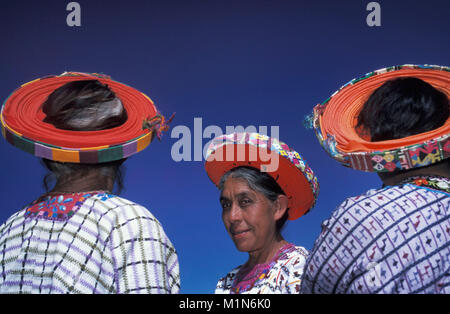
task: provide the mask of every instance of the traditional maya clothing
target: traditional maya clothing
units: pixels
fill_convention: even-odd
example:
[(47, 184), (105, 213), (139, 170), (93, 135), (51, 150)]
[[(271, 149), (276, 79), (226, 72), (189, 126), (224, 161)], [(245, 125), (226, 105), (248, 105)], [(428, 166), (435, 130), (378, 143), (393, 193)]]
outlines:
[[(322, 230), (307, 261), (302, 282), (302, 292), (307, 293), (450, 293), (450, 178), (431, 177), (412, 177), (397, 185), (371, 190), (361, 195), (346, 199), (322, 225)], [(331, 156), (346, 166), (365, 171), (389, 172), (420, 167), (444, 160), (450, 156), (449, 119), (442, 127), (429, 132), (396, 140), (371, 142), (357, 136), (354, 126), (355, 116), (368, 96), (386, 80), (403, 76), (414, 76), (426, 81), (449, 95), (450, 83), (449, 68), (433, 66), (414, 66), (407, 65), (384, 69), (370, 73), (345, 85), (329, 99), (315, 108), (313, 122), (320, 142)]]
[(294, 294), (300, 292), (300, 288), (301, 278), (308, 253), (305, 248), (288, 243), (279, 250), (270, 262), (256, 265), (250, 270), (245, 268), (241, 265), (234, 269), (224, 277), (219, 280), (216, 287), (215, 294)]
[[(123, 198), (101, 191), (76, 193), (50, 193), (33, 202), (9, 218), (0, 228), (0, 293), (178, 293), (180, 288), (179, 266), (176, 252), (158, 220), (144, 207)], [(131, 156), (147, 147), (155, 135), (166, 129), (163, 116), (159, 115), (151, 99), (137, 90), (102, 75), (67, 72), (59, 76), (48, 77), (25, 84), (11, 95), (3, 105), (1, 115), (2, 133), (8, 142), (38, 157), (62, 162), (81, 163), (98, 163), (117, 160)], [(95, 79), (109, 86), (121, 100), (127, 112), (128, 120), (121, 126), (107, 130), (83, 132), (58, 129), (42, 121), (45, 116), (42, 112), (41, 105), (54, 90), (70, 81)]]
[(306, 274), (303, 280), (303, 292), (312, 293), (450, 293), (449, 263), (450, 225), (449, 215), (450, 201), (450, 180), (443, 178), (415, 178), (407, 181), (400, 185), (371, 190), (360, 196), (349, 198), (334, 211), (331, 218), (325, 221), (322, 226), (323, 230), (316, 242), (308, 263)]
[(34, 203), (10, 217), (0, 228), (0, 293), (134, 293), (177, 293), (180, 289), (177, 254), (174, 248), (157, 219), (146, 208), (117, 196), (100, 191), (88, 193), (62, 194), (48, 195), (44, 200)]
[[(277, 139), (255, 133), (235, 133), (214, 138), (207, 152), (207, 159), (205, 166), (208, 175), (214, 184), (218, 185), (223, 175), (233, 168), (241, 166), (252, 167), (266, 172), (275, 179), (288, 198), (288, 210), (289, 220), (295, 220), (307, 213), (314, 205), (319, 192), (319, 187), (317, 178), (300, 154)], [(234, 269), (224, 277), (219, 280), (215, 292), (219, 294), (252, 293), (300, 293), (300, 281), (308, 252), (302, 247), (288, 243), (277, 252), (270, 262), (256, 265), (250, 270), (242, 265)], [(274, 168), (272, 163), (276, 159)]]

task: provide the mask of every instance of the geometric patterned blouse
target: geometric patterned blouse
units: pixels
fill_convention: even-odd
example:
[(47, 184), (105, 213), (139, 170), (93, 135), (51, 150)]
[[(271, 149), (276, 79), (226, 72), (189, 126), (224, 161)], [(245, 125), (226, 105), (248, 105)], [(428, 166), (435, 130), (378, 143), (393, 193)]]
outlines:
[(281, 248), (272, 259), (267, 263), (255, 265), (252, 269), (247, 269), (242, 265), (234, 269), (224, 277), (219, 280), (215, 292), (217, 294), (298, 294), (300, 291), (301, 276), (302, 276), (305, 263), (308, 252), (302, 247), (288, 243)]
[(158, 220), (144, 207), (117, 196), (98, 191), (67, 194), (50, 194), (34, 202), (24, 209), (11, 216), (0, 228), (0, 293), (81, 293), (85, 294), (136, 293), (178, 293), (180, 288), (179, 264), (176, 252)]
[(346, 293), (411, 294), (424, 293), (431, 294), (450, 294), (450, 182), (449, 178), (431, 177), (417, 177), (408, 180), (397, 186), (389, 186), (376, 190), (370, 190), (366, 194), (347, 199), (334, 211), (331, 218), (323, 223), (322, 230), (306, 263), (302, 286), (302, 293)]

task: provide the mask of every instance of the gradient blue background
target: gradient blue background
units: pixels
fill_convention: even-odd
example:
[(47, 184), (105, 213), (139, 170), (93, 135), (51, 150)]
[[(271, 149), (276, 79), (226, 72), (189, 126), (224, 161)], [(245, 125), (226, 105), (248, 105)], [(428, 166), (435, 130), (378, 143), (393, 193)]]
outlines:
[[(356, 195), (381, 184), (376, 174), (364, 173), (342, 167), (327, 156), (317, 142), (313, 131), (304, 129), (302, 121), (316, 103), (321, 102), (350, 79), (379, 68), (406, 63), (449, 65), (450, 2), (433, 0), (423, 1), (381, 1), (381, 27), (369, 27), (366, 23), (368, 1), (262, 1), (217, 1), (213, 0), (193, 1), (81, 1), (82, 27), (67, 27), (66, 21), (68, 1), (40, 1), (3, 1), (0, 10), (0, 71), (1, 75), (0, 96), (3, 100), (21, 84), (42, 76), (61, 73), (66, 70), (105, 73), (148, 94), (165, 115), (177, 114), (171, 126), (184, 125), (189, 127), (194, 137), (194, 117), (202, 118), (203, 128), (215, 124), (225, 131), (225, 126), (280, 126), (280, 138), (302, 154), (317, 174), (321, 187), (321, 194), (314, 210), (304, 217), (287, 225), (284, 234), (287, 240), (311, 249), (320, 229), (321, 222), (347, 197)], [(159, 219), (178, 251), (180, 262), (182, 293), (213, 293), (218, 278), (246, 260), (246, 254), (238, 252), (227, 235), (221, 220), (218, 192), (205, 173), (203, 161), (173, 162), (170, 149), (177, 140), (168, 131), (161, 142), (155, 141), (142, 153), (135, 155), (126, 162), (125, 190), (121, 195), (145, 206)], [(45, 173), (38, 160), (2, 141), (0, 145), (1, 171), (1, 200), (0, 223), (43, 192), (42, 179)]]

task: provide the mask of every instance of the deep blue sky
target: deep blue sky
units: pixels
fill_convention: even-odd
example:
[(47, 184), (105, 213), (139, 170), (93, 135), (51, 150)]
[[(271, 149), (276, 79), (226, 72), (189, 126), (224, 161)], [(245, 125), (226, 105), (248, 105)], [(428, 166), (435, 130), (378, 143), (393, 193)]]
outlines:
[[(215, 124), (225, 131), (225, 126), (280, 126), (280, 139), (300, 152), (317, 174), (322, 189), (315, 209), (301, 219), (289, 223), (284, 232), (286, 240), (310, 249), (320, 230), (320, 223), (346, 198), (381, 185), (377, 175), (344, 168), (327, 156), (316, 140), (313, 131), (304, 129), (302, 121), (316, 103), (321, 102), (350, 79), (382, 67), (408, 63), (449, 65), (450, 2), (446, 0), (408, 1), (377, 1), (381, 6), (381, 27), (369, 27), (366, 23), (368, 1), (360, 0), (340, 1), (249, 1), (186, 0), (182, 1), (80, 1), (82, 27), (67, 27), (66, 21), (68, 1), (2, 1), (0, 12), (0, 71), (2, 78), (0, 96), (3, 100), (19, 85), (41, 76), (61, 73), (66, 70), (105, 73), (148, 94), (165, 115), (176, 113), (172, 126), (183, 125), (189, 128), (194, 136), (194, 117), (202, 118), (203, 128)], [(182, 293), (213, 293), (218, 278), (246, 260), (246, 254), (238, 252), (228, 237), (221, 221), (217, 190), (207, 177), (202, 161), (176, 162), (171, 159), (171, 147), (177, 140), (168, 131), (161, 142), (155, 141), (143, 152), (127, 160), (124, 197), (146, 206), (161, 222), (178, 251), (180, 261)], [(43, 192), (42, 181), (44, 171), (36, 158), (13, 147), (4, 141), (0, 142), (2, 207), (0, 211), (0, 223)]]

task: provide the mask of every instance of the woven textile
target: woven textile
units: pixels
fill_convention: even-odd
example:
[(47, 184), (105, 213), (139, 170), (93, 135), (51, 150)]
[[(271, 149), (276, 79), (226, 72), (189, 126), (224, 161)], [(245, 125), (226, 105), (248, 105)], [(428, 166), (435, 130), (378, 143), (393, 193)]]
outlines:
[(306, 121), (313, 127), (320, 144), (330, 156), (345, 166), (363, 171), (374, 172), (390, 172), (427, 166), (442, 161), (450, 156), (450, 118), (446, 121), (444, 125), (434, 130), (398, 139), (379, 141), (370, 141), (367, 137), (360, 133), (356, 127), (357, 117), (364, 104), (372, 93), (388, 80), (404, 77), (415, 77), (430, 84), (450, 97), (450, 68), (445, 66), (429, 65), (405, 65), (389, 67), (368, 73), (347, 83), (322, 103), (315, 106), (313, 113)]
[[(173, 117), (167, 120), (159, 113), (152, 100), (145, 94), (125, 84), (112, 80), (109, 76), (95, 73), (65, 72), (61, 75), (43, 77), (24, 84), (14, 91), (4, 102), (0, 112), (0, 120), (2, 135), (12, 145), (38, 157), (56, 161), (76, 163), (102, 163), (126, 158), (143, 150), (150, 144), (155, 135), (160, 139), (162, 131), (168, 131), (168, 125)], [(44, 122), (46, 115), (43, 111), (42, 105), (55, 90), (68, 83), (83, 80), (96, 80), (109, 87), (119, 98), (127, 113), (127, 120), (122, 125), (109, 129), (93, 131), (77, 131), (58, 129), (54, 125)]]
[(217, 186), (224, 174), (234, 168), (242, 166), (251, 167), (266, 173), (274, 179), (288, 197), (289, 220), (294, 220), (299, 218), (308, 212), (314, 205), (319, 193), (319, 185), (318, 180), (313, 171), (308, 165), (305, 160), (300, 154), (283, 142), (280, 141), (276, 138), (271, 138), (266, 135), (257, 133), (238, 132), (216, 137), (211, 142), (208, 148), (206, 156), (205, 169), (212, 182)]
[[(178, 258), (175, 250), (159, 222), (146, 208), (122, 198), (106, 193), (77, 195), (74, 200), (66, 197), (50, 197), (39, 203), (35, 203), (11, 216), (0, 228), (0, 293), (172, 293), (178, 293), (180, 287)], [(72, 211), (64, 205), (73, 206)]]
[(237, 293), (242, 294), (295, 294), (300, 292), (300, 281), (308, 252), (302, 247), (289, 244), (280, 249), (275, 258), (270, 263), (258, 265), (244, 278), (248, 284), (244, 285), (239, 285), (235, 282), (243, 265), (239, 266), (233, 270), (224, 277), (219, 280), (215, 292), (217, 294), (233, 294)]
[(450, 293), (450, 196), (449, 192), (450, 180), (443, 178), (428, 178), (426, 179), (415, 179), (398, 186), (391, 186), (376, 190), (370, 190), (366, 194), (348, 199), (334, 211), (331, 218), (323, 223), (323, 231), (317, 240), (305, 266), (305, 274), (302, 280), (302, 293)]

